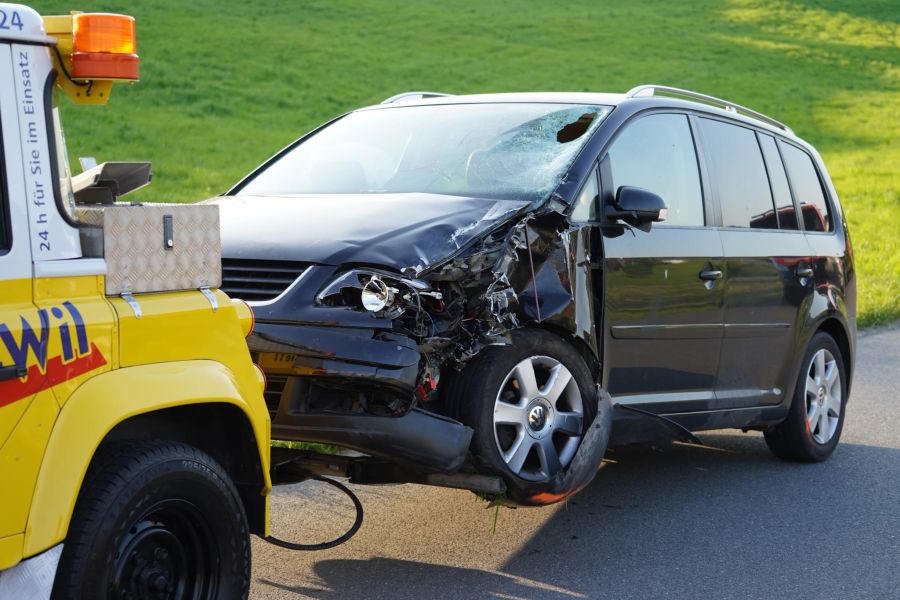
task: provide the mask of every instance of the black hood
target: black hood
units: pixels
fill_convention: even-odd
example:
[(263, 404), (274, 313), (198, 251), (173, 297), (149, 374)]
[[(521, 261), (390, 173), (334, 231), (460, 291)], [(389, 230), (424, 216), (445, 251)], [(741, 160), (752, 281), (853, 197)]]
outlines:
[(446, 257), (493, 226), (511, 217), (529, 205), (527, 201), (493, 200), (421, 193), (402, 194), (314, 195), (282, 197), (232, 196), (216, 198), (209, 201), (220, 207), (223, 257), (230, 258), (292, 260), (332, 265), (353, 264), (381, 265), (398, 269), (413, 267), (418, 271)]

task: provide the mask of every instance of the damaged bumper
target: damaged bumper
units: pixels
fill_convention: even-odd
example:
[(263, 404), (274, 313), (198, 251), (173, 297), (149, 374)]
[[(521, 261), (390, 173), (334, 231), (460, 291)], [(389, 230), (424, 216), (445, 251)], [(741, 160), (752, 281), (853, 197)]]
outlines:
[(249, 341), (251, 351), (266, 372), (269, 383), (265, 395), (272, 419), (273, 438), (332, 444), (391, 460), (402, 467), (421, 472), (454, 473), (466, 460), (472, 430), (457, 421), (410, 405), (419, 368), (420, 354), (411, 340), (400, 335), (368, 329), (259, 323)]
[(387, 459), (405, 468), (419, 472), (455, 473), (464, 465), (472, 433), (471, 429), (454, 420), (414, 407), (401, 417), (342, 414), (312, 414), (298, 415), (280, 419), (278, 427), (273, 426), (273, 436), (292, 438), (337, 445)]
[(334, 384), (349, 386), (357, 383), (395, 388), (398, 393), (409, 393), (415, 388), (420, 355), (415, 343), (404, 336), (368, 329), (257, 322), (253, 334), (248, 340), (251, 352), (258, 354), (260, 365), (268, 374), (306, 376), (329, 379)]

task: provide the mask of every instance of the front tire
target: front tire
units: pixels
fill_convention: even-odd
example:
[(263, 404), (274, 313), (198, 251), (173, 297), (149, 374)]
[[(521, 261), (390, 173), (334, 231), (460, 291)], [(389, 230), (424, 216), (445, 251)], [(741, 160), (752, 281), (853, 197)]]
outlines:
[(569, 343), (543, 330), (528, 329), (512, 332), (512, 345), (486, 348), (468, 366), (453, 388), (463, 421), (474, 429), (472, 448), (477, 466), (503, 476), (511, 498), (518, 500), (532, 496), (550, 488), (572, 462), (588, 429), (596, 416), (598, 399), (593, 378), (584, 361)]
[(826, 333), (820, 332), (813, 337), (805, 353), (788, 416), (783, 422), (764, 434), (766, 443), (773, 454), (782, 459), (803, 462), (822, 462), (831, 455), (838, 444), (843, 427), (847, 397), (847, 376), (845, 364), (840, 349), (832, 337)]
[(185, 444), (162, 441), (143, 441), (110, 445), (99, 452), (86, 477), (73, 514), (54, 584), (53, 599), (169, 599), (237, 599), (248, 597), (250, 576), (250, 551), (247, 519), (236, 489), (223, 468), (206, 453)]

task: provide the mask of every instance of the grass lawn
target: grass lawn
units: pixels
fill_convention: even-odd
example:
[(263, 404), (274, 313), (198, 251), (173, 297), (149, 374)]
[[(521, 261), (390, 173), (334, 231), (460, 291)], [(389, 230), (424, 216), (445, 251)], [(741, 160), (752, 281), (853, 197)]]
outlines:
[(272, 153), (312, 127), (351, 108), (377, 102), (401, 90), (424, 89), (460, 93), (503, 91), (624, 91), (639, 83), (670, 84), (728, 98), (781, 119), (823, 153), (850, 220), (859, 279), (859, 315), (862, 326), (900, 319), (900, 9), (898, 0), (729, 0), (678, 2), (667, 0), (582, 0), (552, 3), (526, 0), (360, 1), (243, 2), (155, 0), (151, 2), (93, 0), (76, 5), (56, 0), (31, 4), (43, 14), (61, 13), (73, 8), (122, 12), (138, 18), (138, 45), (142, 60), (142, 83), (117, 89), (108, 107), (65, 107), (64, 114), (71, 159), (84, 155), (105, 159), (152, 160), (156, 182), (136, 196), (137, 200), (192, 201), (220, 193)]

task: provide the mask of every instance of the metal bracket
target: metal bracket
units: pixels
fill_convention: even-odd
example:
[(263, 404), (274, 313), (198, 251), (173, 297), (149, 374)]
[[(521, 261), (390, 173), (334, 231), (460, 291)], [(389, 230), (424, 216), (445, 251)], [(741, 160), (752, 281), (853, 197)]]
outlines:
[(205, 286), (199, 288), (200, 292), (205, 296), (210, 303), (212, 307), (213, 312), (217, 312), (218, 307), (218, 303), (216, 297), (212, 292), (209, 287)]
[(164, 250), (169, 251), (174, 249), (173, 216), (169, 214), (163, 216), (163, 220)]
[(130, 306), (135, 314), (135, 318), (140, 319), (142, 315), (142, 312), (139, 304), (132, 294), (133, 293), (127, 292), (121, 293), (121, 298), (127, 302)]

